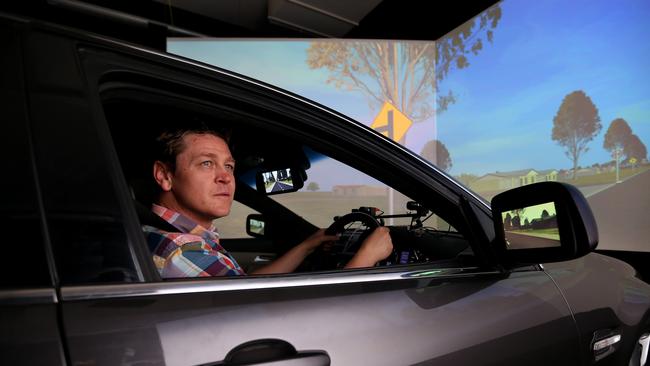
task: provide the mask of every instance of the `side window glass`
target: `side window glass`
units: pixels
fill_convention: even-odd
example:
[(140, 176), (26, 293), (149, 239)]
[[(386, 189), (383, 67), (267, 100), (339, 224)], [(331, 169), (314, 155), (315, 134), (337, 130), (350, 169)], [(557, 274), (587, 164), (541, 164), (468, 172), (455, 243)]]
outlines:
[[(300, 191), (292, 193), (270, 196), (275, 200), (317, 226), (322, 227), (328, 227), (333, 221), (334, 217), (350, 213), (352, 209), (367, 207), (377, 208), (384, 215), (395, 215), (407, 213), (407, 205), (412, 199), (368, 175), (339, 161), (323, 156), (314, 162), (307, 173), (308, 177)], [(425, 226), (438, 230), (451, 231), (457, 231), (434, 213), (426, 216)], [(386, 225), (399, 225), (403, 226), (411, 224), (411, 218), (407, 217), (385, 218)]]
[(220, 218), (214, 221), (214, 225), (218, 230), (220, 238), (225, 239), (234, 239), (248, 238), (252, 237), (246, 233), (246, 220), (249, 214), (257, 214), (258, 212), (234, 200), (228, 216)]
[[(459, 256), (468, 260), (472, 256), (468, 241), (453, 227), (438, 216), (436, 212), (367, 174), (336, 160), (306, 149), (306, 153), (310, 158), (310, 163), (303, 189), (294, 192), (269, 196), (274, 200), (318, 227), (328, 227), (339, 217), (357, 210), (374, 216), (390, 228), (394, 252), (379, 265), (411, 264), (446, 261), (450, 265), (464, 265)], [(347, 224), (341, 235), (341, 242), (354, 243), (357, 237), (363, 230), (358, 222)]]
[(25, 96), (21, 78), (22, 73), (17, 35), (0, 26), (0, 41), (3, 45), (3, 51), (0, 55), (0, 108), (2, 112), (2, 143), (0, 143), (0, 163), (5, 173), (0, 181), (0, 232), (2, 232), (2, 242), (0, 246), (4, 260), (0, 266), (0, 288), (48, 286), (52, 285), (46, 260), (41, 218), (38, 208), (37, 195), (33, 171), (33, 161), (29, 144), (29, 134), (23, 109)]
[[(164, 106), (167, 96), (143, 94), (151, 98), (145, 102), (117, 97), (118, 91), (108, 95), (104, 105), (116, 151), (119, 156), (125, 178), (133, 190), (133, 197), (145, 210), (138, 213), (140, 222), (144, 223), (148, 216), (156, 216), (149, 226), (172, 232), (184, 231), (177, 226), (170, 229), (162, 219), (147, 209), (160, 192), (151, 173), (160, 148), (156, 139), (165, 131), (195, 126), (193, 118), (216, 131), (226, 130), (230, 137), (230, 153), (237, 163), (235, 171), (236, 195), (244, 204), (234, 201), (228, 215), (206, 212), (211, 217), (220, 217), (213, 221), (221, 239), (243, 239), (251, 237), (245, 232), (247, 215), (262, 213), (266, 231), (248, 240), (232, 241), (227, 248), (230, 252), (253, 254), (248, 263), (244, 256), (236, 258), (242, 268), (249, 270), (256, 260), (271, 261), (273, 256), (257, 256), (261, 253), (281, 255), (310, 236), (316, 227), (326, 228), (334, 223), (334, 219), (361, 209), (371, 209), (378, 223), (362, 215), (350, 215), (335, 228), (340, 237), (333, 245), (304, 259), (295, 270), (299, 272), (341, 270), (355, 254), (372, 228), (378, 224), (389, 226), (394, 251), (377, 263), (381, 266), (443, 262), (456, 266), (471, 262), (472, 256), (469, 240), (436, 215), (454, 220), (457, 215), (452, 204), (424, 207), (440, 201), (436, 196), (432, 201), (416, 202), (412, 197), (424, 196), (402, 184), (400, 189), (411, 193), (403, 194), (374, 177), (384, 177), (389, 173), (382, 169), (369, 175), (354, 164), (354, 158), (339, 155), (328, 146), (323, 147), (342, 160), (336, 160), (304, 145), (304, 139), (274, 129), (256, 128), (259, 122), (248, 116), (232, 115), (218, 109), (196, 112), (180, 98), (168, 106)], [(190, 189), (209, 192), (216, 175), (209, 171), (205, 174), (186, 165), (186, 169), (174, 173), (177, 192), (185, 192), (180, 183), (185, 176), (207, 184), (192, 184)], [(166, 258), (152, 255), (157, 268), (164, 268)], [(141, 193), (132, 182), (148, 182)], [(194, 155), (202, 156), (199, 142), (195, 144)], [(285, 176), (288, 170), (296, 180), (297, 186)], [(276, 194), (280, 182), (282, 194)]]

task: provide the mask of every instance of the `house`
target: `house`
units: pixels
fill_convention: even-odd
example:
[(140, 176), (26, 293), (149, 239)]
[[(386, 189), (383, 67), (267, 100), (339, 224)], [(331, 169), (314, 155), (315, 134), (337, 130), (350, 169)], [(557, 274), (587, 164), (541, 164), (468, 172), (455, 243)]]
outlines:
[(485, 174), (474, 181), (470, 184), (470, 188), (478, 192), (498, 191), (502, 191), (529, 184), (546, 181), (557, 181), (558, 175), (557, 170), (551, 169), (544, 170), (527, 169), (508, 172), (498, 172)]

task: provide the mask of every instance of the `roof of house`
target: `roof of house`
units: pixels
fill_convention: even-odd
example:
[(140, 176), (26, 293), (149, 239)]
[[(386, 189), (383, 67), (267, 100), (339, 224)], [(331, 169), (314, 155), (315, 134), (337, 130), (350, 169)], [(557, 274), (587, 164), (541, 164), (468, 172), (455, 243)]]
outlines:
[(546, 175), (554, 172), (557, 173), (556, 169), (537, 170), (533, 169), (522, 169), (524, 170), (519, 170), (507, 172), (502, 172), (488, 173), (477, 179), (480, 179), (489, 176), (494, 176), (504, 178), (515, 177), (519, 177), (527, 175), (533, 172), (539, 175)]

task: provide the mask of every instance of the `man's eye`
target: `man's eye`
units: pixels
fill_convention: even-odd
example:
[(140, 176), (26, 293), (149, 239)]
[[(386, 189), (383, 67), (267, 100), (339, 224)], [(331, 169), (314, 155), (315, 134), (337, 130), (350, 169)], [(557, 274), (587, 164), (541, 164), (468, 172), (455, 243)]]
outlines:
[(207, 167), (212, 167), (213, 164), (212, 161), (205, 161), (201, 163), (202, 166)]
[(234, 172), (235, 168), (234, 164), (226, 164), (226, 169), (231, 172)]

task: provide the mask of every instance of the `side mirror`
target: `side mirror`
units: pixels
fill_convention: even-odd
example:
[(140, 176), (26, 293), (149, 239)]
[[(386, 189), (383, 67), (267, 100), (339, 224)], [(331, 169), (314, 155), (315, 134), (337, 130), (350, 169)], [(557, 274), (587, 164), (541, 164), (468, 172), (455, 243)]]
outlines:
[(265, 229), (266, 223), (263, 215), (259, 214), (252, 214), (247, 216), (246, 226), (246, 230), (247, 234), (253, 237), (265, 237)]
[(256, 185), (258, 191), (270, 195), (297, 191), (303, 187), (306, 174), (304, 170), (296, 168), (281, 168), (267, 171), (261, 171), (256, 174)]
[(542, 182), (516, 188), (499, 194), (491, 200), (496, 239), (495, 247), (505, 261), (506, 266), (564, 261), (580, 257), (594, 250), (598, 243), (598, 235), (596, 223), (587, 201), (580, 191), (572, 185), (556, 182)]

